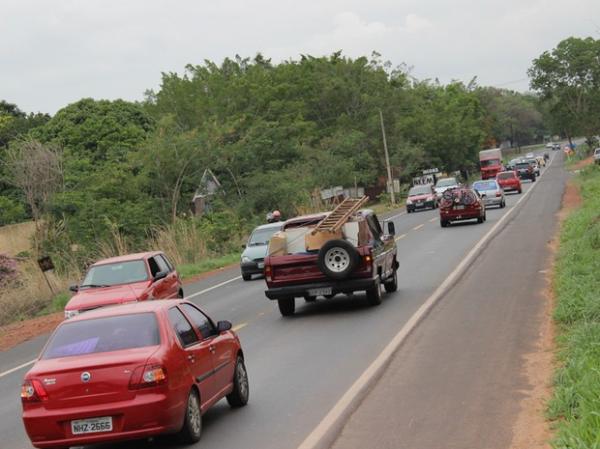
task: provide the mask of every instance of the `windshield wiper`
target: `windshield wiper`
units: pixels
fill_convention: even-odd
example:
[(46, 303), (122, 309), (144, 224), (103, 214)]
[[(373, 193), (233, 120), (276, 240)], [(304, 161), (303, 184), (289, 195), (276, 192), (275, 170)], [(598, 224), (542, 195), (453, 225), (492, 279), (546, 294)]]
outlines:
[(110, 287), (110, 285), (98, 284), (85, 284), (78, 287), (81, 288), (86, 287), (95, 288), (99, 288)]

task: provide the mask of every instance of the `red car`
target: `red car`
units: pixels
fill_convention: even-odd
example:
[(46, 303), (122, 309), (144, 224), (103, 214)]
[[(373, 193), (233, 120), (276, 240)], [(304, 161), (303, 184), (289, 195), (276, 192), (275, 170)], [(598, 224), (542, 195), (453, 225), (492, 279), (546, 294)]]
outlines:
[(478, 224), (486, 221), (486, 212), (483, 200), (475, 190), (468, 188), (453, 188), (445, 191), (442, 197), (439, 208), (440, 212), (440, 223), (441, 227), (446, 227), (452, 222), (473, 219), (477, 219)]
[(105, 259), (97, 262), (89, 268), (83, 281), (79, 286), (70, 286), (71, 291), (76, 293), (65, 306), (65, 318), (70, 318), (82, 312), (98, 308), (103, 306), (152, 299), (165, 299), (184, 298), (181, 279), (172, 264), (162, 252), (147, 252)]
[(25, 376), (21, 391), (24, 426), (33, 446), (40, 448), (58, 448), (142, 438), (168, 433), (175, 434), (182, 443), (193, 443), (200, 439), (203, 414), (224, 396), (233, 408), (247, 404), (249, 393), (248, 379), (240, 342), (227, 320), (216, 324), (191, 302), (180, 301), (149, 301), (99, 309), (62, 322), (53, 333), (35, 364)]
[(501, 188), (505, 191), (516, 190), (519, 194), (522, 193), (522, 188), (520, 179), (516, 171), (505, 171), (497, 174), (496, 179)]

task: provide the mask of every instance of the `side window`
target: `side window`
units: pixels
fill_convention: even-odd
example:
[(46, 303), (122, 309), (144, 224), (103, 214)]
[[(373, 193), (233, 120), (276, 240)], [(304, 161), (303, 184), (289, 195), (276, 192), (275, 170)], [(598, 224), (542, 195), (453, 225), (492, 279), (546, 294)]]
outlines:
[(159, 269), (159, 271), (169, 272), (171, 271), (168, 265), (165, 261), (161, 255), (159, 255), (154, 257), (154, 259), (155, 259)]
[(156, 275), (160, 270), (157, 263), (154, 258), (155, 257), (150, 257), (148, 260), (148, 266), (149, 264), (151, 274), (153, 278), (156, 276)]
[(166, 256), (167, 255), (161, 254), (160, 256), (164, 261), (168, 267), (170, 272), (174, 270), (174, 266), (173, 265), (170, 261)]
[(180, 306), (185, 312), (189, 317), (194, 325), (200, 332), (202, 334), (203, 338), (207, 338), (214, 334), (214, 328), (211, 322), (200, 310), (193, 306), (189, 304), (181, 304)]
[(183, 347), (193, 344), (198, 341), (197, 336), (192, 327), (180, 310), (174, 307), (169, 310), (168, 314), (169, 320)]
[(382, 231), (378, 221), (375, 216), (376, 215), (368, 215), (366, 218), (368, 225), (375, 240), (381, 240), (381, 237)]

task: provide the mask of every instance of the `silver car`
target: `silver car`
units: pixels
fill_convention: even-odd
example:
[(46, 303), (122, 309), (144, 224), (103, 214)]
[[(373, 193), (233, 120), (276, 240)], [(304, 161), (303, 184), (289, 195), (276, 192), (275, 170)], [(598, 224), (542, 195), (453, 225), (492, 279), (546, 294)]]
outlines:
[(482, 198), (484, 203), (486, 207), (493, 206), (497, 206), (500, 208), (504, 208), (506, 204), (504, 192), (496, 180), (481, 180), (473, 183), (472, 188), (477, 191)]
[(449, 189), (459, 187), (460, 185), (456, 178), (452, 177), (447, 178), (443, 178), (438, 180), (434, 188), (436, 195), (438, 200), (440, 200), (444, 192)]

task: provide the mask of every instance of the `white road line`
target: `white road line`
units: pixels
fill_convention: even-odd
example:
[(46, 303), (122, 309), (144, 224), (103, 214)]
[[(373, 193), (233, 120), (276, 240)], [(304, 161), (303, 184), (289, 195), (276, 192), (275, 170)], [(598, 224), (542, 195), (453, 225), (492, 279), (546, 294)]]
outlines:
[(223, 282), (211, 287), (205, 289), (187, 296), (183, 299), (190, 299), (201, 295), (209, 292), (216, 289), (233, 282), (238, 280), (242, 278), (242, 276), (241, 275)]
[(406, 214), (406, 211), (401, 212), (393, 216), (385, 218), (386, 221), (391, 220), (393, 220), (401, 216)]
[[(507, 211), (498, 221), (477, 243), (433, 293), (410, 318), (377, 357), (344, 394), (327, 414), (300, 445), (297, 449), (322, 449), (329, 448), (334, 442), (351, 415), (368, 393), (372, 384), (380, 378), (393, 356), (404, 341), (430, 309), (444, 296), (463, 271), (479, 254), (479, 250), (483, 247), (499, 228), (517, 208), (516, 207), (521, 201), (531, 193), (538, 184), (536, 183), (524, 193), (514, 206)], [(554, 161), (553, 157), (549, 165)], [(544, 176), (545, 172), (538, 179)]]
[(429, 222), (434, 222), (438, 220), (438, 217), (434, 217), (430, 219)]
[(416, 226), (412, 229), (415, 231), (418, 230), (424, 226), (424, 224), (421, 224)]
[(4, 377), (10, 374), (28, 366), (32, 365), (38, 359), (34, 359), (34, 360), (29, 361), (22, 364), (18, 366), (8, 370), (1, 373), (0, 374), (0, 378)]
[(397, 236), (395, 239), (396, 242), (403, 238), (405, 238), (407, 234), (404, 234)]

